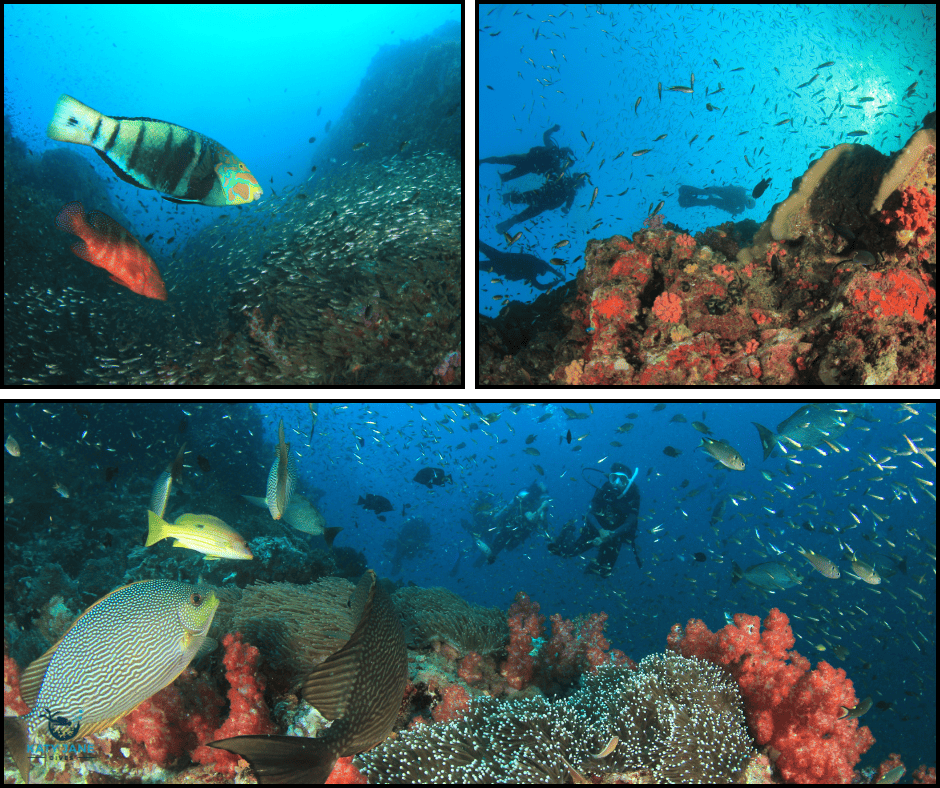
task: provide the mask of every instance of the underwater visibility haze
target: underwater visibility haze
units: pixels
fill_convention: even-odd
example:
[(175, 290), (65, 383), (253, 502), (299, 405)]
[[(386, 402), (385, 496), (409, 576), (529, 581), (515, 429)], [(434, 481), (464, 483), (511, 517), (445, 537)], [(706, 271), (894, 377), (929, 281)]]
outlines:
[(82, 402), (4, 404), (4, 639), (6, 779), (28, 774), (32, 782), (245, 782), (251, 773), (261, 782), (470, 783), (474, 782), (837, 783), (936, 782), (936, 405), (929, 403), (441, 403), (131, 404)]
[(128, 6), (119, 15), (109, 6), (6, 5), (4, 16), (4, 175), (8, 230), (5, 234), (5, 381), (8, 385), (401, 383), (449, 385), (461, 376), (460, 176), (462, 89), (460, 5)]

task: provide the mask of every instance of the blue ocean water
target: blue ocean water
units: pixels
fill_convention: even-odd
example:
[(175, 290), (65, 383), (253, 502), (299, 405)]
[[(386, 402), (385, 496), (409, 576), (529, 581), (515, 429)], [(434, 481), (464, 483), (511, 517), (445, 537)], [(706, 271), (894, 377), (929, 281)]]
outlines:
[[(245, 162), (267, 194), (306, 183), (316, 148), (307, 139), (319, 136), (321, 149), (326, 142), (325, 123), (339, 119), (379, 48), (425, 35), (446, 21), (459, 19), (459, 7), (451, 5), (389, 6), (274, 5), (229, 7), (224, 5), (135, 5), (115, 14), (112, 7), (95, 5), (54, 6), (7, 4), (4, 9), (4, 107), (14, 132), (37, 156), (66, 144), (46, 138), (46, 129), (59, 94), (66, 93), (106, 115), (157, 118), (191, 129), (217, 140)], [(157, 243), (177, 239), (166, 247), (167, 254), (200, 229), (219, 220), (219, 209), (171, 204), (112, 177), (110, 195), (133, 221), (132, 231), (141, 238), (154, 231)], [(111, 173), (92, 148), (67, 144), (67, 150), (82, 156), (105, 177)]]
[[(794, 4), (719, 6), (594, 4), (480, 5), (478, 14), (480, 90), (478, 158), (521, 153), (542, 143), (543, 131), (558, 123), (554, 142), (575, 152), (571, 172), (588, 172), (592, 181), (579, 191), (567, 218), (555, 209), (510, 230), (527, 230), (511, 251), (570, 261), (560, 272), (572, 280), (584, 262), (572, 263), (590, 239), (633, 234), (660, 199), (665, 219), (694, 233), (733, 218), (718, 207), (679, 207), (678, 186), (743, 186), (749, 194), (766, 177), (773, 181), (753, 208), (733, 217), (761, 223), (820, 152), (844, 142), (861, 142), (887, 154), (899, 150), (936, 104), (936, 5)], [(537, 188), (542, 181), (531, 175), (501, 185), (498, 175), (509, 166), (479, 166), (479, 239), (503, 251), (507, 245), (494, 226), (523, 207), (502, 205), (503, 193)], [(493, 283), (494, 274), (479, 273), (481, 313), (497, 314), (505, 297), (530, 302), (539, 292), (518, 282)], [(671, 86), (689, 87), (694, 73), (694, 94), (668, 91)], [(553, 244), (568, 239), (571, 246), (553, 253)], [(642, 149), (652, 149), (638, 158), (630, 154)], [(599, 196), (588, 210), (595, 185)], [(867, 131), (867, 136), (846, 136), (855, 131)]]
[[(257, 538), (257, 513), (242, 502), (241, 495), (263, 495), (281, 419), (298, 464), (298, 492), (316, 501), (329, 526), (342, 528), (333, 545), (338, 550), (399, 585), (448, 588), (474, 604), (507, 609), (521, 590), (541, 605), (542, 614), (570, 617), (605, 611), (609, 643), (636, 660), (664, 649), (671, 625), (699, 617), (715, 632), (735, 613), (763, 616), (774, 606), (789, 616), (798, 651), (815, 664), (822, 659), (847, 672), (859, 699), (871, 695), (874, 706), (862, 719), (878, 740), (859, 765), (874, 766), (896, 751), (910, 770), (936, 760), (936, 534), (935, 405), (883, 403), (838, 405), (847, 426), (828, 424), (828, 443), (782, 453), (766, 458), (755, 422), (775, 433), (802, 403), (477, 403), (319, 403), (273, 404), (5, 404), (5, 433), (19, 441), (21, 456), (5, 455), (4, 602), (12, 651), (25, 665), (31, 625), (23, 628), (53, 593), (62, 593), (77, 610), (109, 590), (152, 572), (153, 555), (166, 555), (166, 576), (192, 581), (192, 553), (165, 545), (152, 547), (145, 563), (138, 564), (150, 485), (186, 440), (186, 469), (168, 508), (175, 514), (205, 504), (249, 539)], [(626, 544), (608, 579), (585, 572), (594, 551), (566, 560), (549, 553), (547, 544), (569, 520), (582, 521), (592, 496), (616, 461), (628, 466), (641, 495), (636, 545), (641, 567)], [(551, 501), (544, 529), (487, 565), (460, 520), (471, 520), (482, 493), (511, 498), (537, 480), (544, 483)], [(280, 580), (256, 551), (255, 561), (196, 562), (208, 582), (243, 585), (257, 579)], [(732, 577), (733, 562), (745, 568), (768, 561), (778, 561), (802, 578), (799, 584), (770, 594)], [(424, 518), (431, 538), (395, 572), (391, 556), (401, 528), (410, 517)], [(704, 430), (735, 447), (746, 464), (742, 472), (721, 467), (699, 448)], [(839, 579), (824, 578), (796, 549), (816, 551), (840, 568)], [(453, 481), (428, 489), (412, 479), (422, 467), (440, 467)], [(850, 551), (882, 574), (878, 585), (865, 584), (851, 572)], [(386, 497), (392, 506), (383, 519), (356, 503), (368, 494)], [(315, 550), (322, 540), (289, 530), (290, 539)], [(52, 491), (54, 480), (68, 487), (68, 499)], [(265, 515), (265, 528), (281, 532)]]

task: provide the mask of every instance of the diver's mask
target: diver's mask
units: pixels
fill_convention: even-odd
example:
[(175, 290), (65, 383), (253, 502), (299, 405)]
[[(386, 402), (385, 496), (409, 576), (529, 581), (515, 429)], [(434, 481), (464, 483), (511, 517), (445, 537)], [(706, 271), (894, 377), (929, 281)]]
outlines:
[(638, 466), (631, 478), (622, 472), (614, 472), (608, 475), (608, 482), (616, 489), (622, 490), (617, 497), (618, 500), (626, 495), (633, 483), (638, 473), (639, 469)]

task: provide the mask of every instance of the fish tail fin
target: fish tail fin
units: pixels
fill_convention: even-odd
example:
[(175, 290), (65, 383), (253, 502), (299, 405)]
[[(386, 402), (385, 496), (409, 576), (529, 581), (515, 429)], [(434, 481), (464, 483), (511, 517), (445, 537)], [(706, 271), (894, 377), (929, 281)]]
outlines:
[(758, 430), (764, 453), (763, 459), (765, 460), (773, 455), (777, 447), (776, 437), (774, 433), (762, 425), (754, 422), (751, 422)]
[(269, 735), (250, 735), (230, 738), (208, 743), (212, 747), (229, 751), (238, 755), (248, 761), (256, 775), (265, 782), (282, 782), (324, 784), (336, 762), (337, 754), (330, 742), (323, 739)]
[(366, 502), (365, 501), (362, 496), (359, 496), (359, 501), (358, 499), (357, 505), (362, 505)]
[(743, 576), (743, 572), (740, 566), (736, 562), (732, 562), (732, 579), (731, 581), (732, 585), (736, 584)]
[(165, 538), (169, 535), (166, 531), (169, 524), (158, 515), (152, 511), (148, 509), (148, 522), (149, 528), (148, 535), (145, 546), (149, 547)]
[(27, 748), (27, 732), (26, 725), (22, 718), (16, 717), (4, 717), (4, 736), (5, 744), (16, 766), (25, 782), (30, 783), (29, 776), (30, 763)]
[(70, 96), (63, 94), (57, 102), (53, 113), (53, 117), (47, 128), (47, 136), (52, 139), (86, 145), (93, 146), (92, 141), (94, 130), (100, 123), (104, 132), (110, 132), (106, 126), (105, 121), (115, 122)]
[(332, 547), (334, 540), (336, 536), (342, 529), (341, 527), (329, 527), (324, 529), (323, 534), (324, 539), (329, 547)]

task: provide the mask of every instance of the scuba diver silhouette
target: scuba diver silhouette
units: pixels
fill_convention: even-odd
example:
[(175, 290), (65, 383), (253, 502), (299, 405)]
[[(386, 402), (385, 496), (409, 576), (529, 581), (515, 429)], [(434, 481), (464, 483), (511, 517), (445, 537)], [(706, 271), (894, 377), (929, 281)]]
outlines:
[(604, 472), (594, 468), (582, 469), (582, 478), (596, 488), (579, 534), (576, 537), (576, 520), (571, 520), (565, 524), (559, 536), (548, 545), (549, 551), (564, 558), (575, 557), (597, 546), (599, 552), (585, 571), (604, 577), (610, 577), (624, 541), (631, 543), (638, 567), (642, 566), (636, 547), (636, 537), (640, 499), (639, 489), (635, 482), (639, 468), (630, 475), (627, 467), (621, 463), (614, 463), (602, 486), (598, 488), (584, 476), (584, 471)]
[(499, 176), (502, 182), (513, 180), (527, 174), (554, 175), (560, 175), (567, 165), (566, 161), (570, 162), (574, 160), (573, 151), (569, 148), (560, 148), (551, 139), (551, 135), (561, 128), (557, 124), (543, 133), (544, 146), (536, 146), (532, 148), (525, 154), (512, 154), (505, 156), (494, 156), (479, 160), (478, 165), (485, 163), (514, 165), (514, 169)]
[(481, 493), (475, 505), (474, 522), (469, 523), (462, 519), (462, 524), (469, 530), (481, 555), (474, 565), (492, 564), (501, 551), (514, 549), (520, 545), (537, 529), (544, 531), (551, 499), (547, 496), (547, 487), (542, 481), (536, 481), (521, 491), (507, 504), (502, 504), (499, 498), (490, 493)]
[(708, 187), (704, 189), (684, 185), (680, 185), (678, 199), (680, 207), (713, 206), (729, 212), (734, 216), (747, 209), (753, 208), (756, 204), (743, 187), (736, 186)]
[(529, 206), (516, 215), (497, 224), (495, 229), (504, 234), (514, 225), (535, 217), (545, 211), (561, 207), (564, 215), (570, 211), (578, 189), (584, 186), (588, 173), (573, 173), (547, 182), (537, 189), (521, 193), (511, 192), (503, 195), (504, 204), (525, 204)]
[[(544, 291), (553, 287), (565, 278), (559, 271), (551, 266), (545, 261), (533, 255), (522, 253), (509, 253), (500, 251), (482, 241), (478, 241), (479, 248), (489, 259), (485, 261), (478, 261), (478, 269), (485, 269), (506, 279), (525, 282), (533, 287)], [(557, 279), (544, 285), (538, 282), (536, 277), (542, 274), (551, 274)]]

